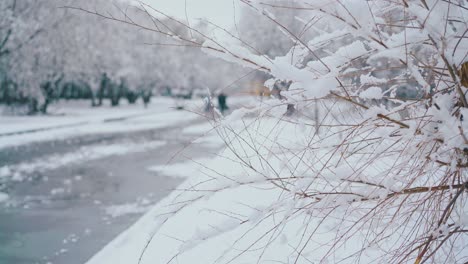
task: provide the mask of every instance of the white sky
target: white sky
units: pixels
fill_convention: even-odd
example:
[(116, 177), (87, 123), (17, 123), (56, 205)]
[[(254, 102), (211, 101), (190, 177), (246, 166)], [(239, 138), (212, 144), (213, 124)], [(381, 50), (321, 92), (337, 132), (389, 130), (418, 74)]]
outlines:
[[(234, 24), (234, 13), (239, 11), (239, 0), (142, 0), (156, 9), (169, 15), (179, 17), (185, 19), (185, 1), (187, 2), (187, 11), (188, 17), (192, 20), (198, 18), (204, 18), (226, 29), (230, 29)], [(235, 8), (233, 8), (233, 2), (235, 2)]]

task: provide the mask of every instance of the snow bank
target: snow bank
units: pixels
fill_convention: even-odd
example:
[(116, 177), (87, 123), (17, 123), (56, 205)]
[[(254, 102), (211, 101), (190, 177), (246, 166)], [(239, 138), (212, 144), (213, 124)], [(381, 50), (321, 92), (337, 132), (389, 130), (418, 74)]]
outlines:
[[(378, 119), (377, 115), (354, 110), (353, 105), (332, 101), (318, 110), (323, 111), (333, 105), (340, 115), (326, 117), (321, 123), (330, 125), (317, 134), (316, 126), (307, 118), (294, 117), (280, 120), (266, 116), (257, 119), (243, 118), (227, 123), (220, 122), (216, 131), (230, 146), (213, 159), (200, 161), (202, 166), (196, 163), (151, 168), (177, 177), (190, 171), (190, 177), (168, 197), (153, 207), (148, 213), (89, 260), (86, 264), (171, 263), (240, 263), (267, 262), (271, 260), (287, 263), (317, 263), (322, 262), (363, 263), (388, 262), (392, 258), (386, 252), (396, 250), (406, 240), (402, 228), (414, 228), (422, 212), (414, 212), (408, 217), (399, 217), (409, 210), (414, 210), (412, 206), (404, 206), (397, 211), (400, 200), (395, 197), (395, 207), (385, 209), (389, 215), (397, 214), (396, 218), (380, 216), (379, 204), (400, 191), (408, 184), (408, 179), (401, 176), (410, 168), (399, 165), (397, 172), (393, 167), (401, 152), (395, 151), (406, 144), (389, 136), (400, 127), (379, 126), (370, 133), (347, 131), (346, 124), (356, 120)], [(426, 194), (407, 197), (405, 205), (417, 202)], [(436, 181), (439, 170), (434, 166), (429, 182)], [(364, 144), (368, 151), (355, 156), (345, 155), (361, 150)], [(410, 156), (425, 150), (409, 149), (404, 154)], [(377, 134), (385, 139), (368, 144)], [(458, 247), (467, 242), (464, 237), (457, 241)], [(385, 149), (389, 150), (385, 156), (378, 156)], [(375, 237), (379, 234), (385, 234), (384, 240)], [(341, 150), (340, 155), (333, 155), (336, 149)], [(366, 154), (373, 158), (373, 162), (369, 163)], [(378, 243), (369, 243), (373, 238), (378, 239)], [(341, 137), (346, 143), (336, 141)]]
[(198, 118), (196, 114), (189, 114), (185, 111), (176, 111), (174, 108), (174, 100), (165, 98), (156, 98), (146, 110), (140, 105), (131, 105), (114, 108), (107, 107), (97, 108), (84, 107), (81, 105), (62, 105), (56, 111), (61, 115), (39, 116), (27, 116), (11, 117), (0, 116), (0, 148), (17, 146), (35, 142), (63, 139), (92, 134), (98, 134), (113, 133), (144, 130), (161, 128), (176, 125), (181, 122), (187, 122)]
[(115, 218), (131, 214), (139, 214), (147, 212), (149, 210), (149, 206), (147, 204), (146, 206), (138, 203), (125, 203), (127, 204), (115, 205), (109, 206), (105, 208), (106, 214), (112, 217), (113, 218)]

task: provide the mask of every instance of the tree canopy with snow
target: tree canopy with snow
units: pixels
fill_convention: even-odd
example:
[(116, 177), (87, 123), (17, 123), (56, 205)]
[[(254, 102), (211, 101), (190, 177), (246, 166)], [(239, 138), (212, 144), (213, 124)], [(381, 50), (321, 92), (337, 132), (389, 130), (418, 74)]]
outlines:
[[(186, 93), (195, 89), (216, 90), (232, 82), (233, 77), (220, 74), (227, 71), (241, 75), (241, 69), (231, 64), (204, 55), (197, 47), (177, 45), (170, 37), (176, 35), (190, 37), (190, 30), (167, 17), (156, 19), (150, 15), (150, 7), (142, 5), (133, 5), (125, 0), (113, 1), (58, 1), (50, 0), (29, 2), (13, 0), (5, 0), (0, 5), (0, 103), (10, 104), (28, 102), (33, 106), (32, 112), (39, 110), (45, 112), (51, 101), (61, 96), (69, 85), (79, 86), (88, 90), (92, 97), (100, 97), (105, 94), (112, 98), (116, 94), (120, 94), (123, 87), (133, 92), (158, 93), (168, 87)], [(165, 35), (155, 34), (153, 27), (158, 27)], [(200, 31), (206, 30), (201, 24), (194, 26)], [(136, 25), (143, 27), (148, 30), (140, 30)], [(96, 14), (106, 14), (107, 18)], [(219, 74), (212, 74), (218, 70)]]

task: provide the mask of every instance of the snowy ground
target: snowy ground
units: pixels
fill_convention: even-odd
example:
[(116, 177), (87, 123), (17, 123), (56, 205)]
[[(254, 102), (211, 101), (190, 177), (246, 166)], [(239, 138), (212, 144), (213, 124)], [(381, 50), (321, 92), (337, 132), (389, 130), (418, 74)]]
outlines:
[[(63, 139), (92, 134), (99, 134), (134, 131), (161, 128), (166, 126), (175, 124), (180, 121), (187, 121), (195, 119), (196, 115), (187, 115), (187, 112), (181, 111), (175, 111), (175, 103), (173, 99), (167, 98), (154, 98), (152, 103), (145, 109), (141, 104), (131, 105), (124, 105), (117, 107), (106, 106), (95, 108), (89, 107), (89, 101), (75, 102), (62, 102), (51, 107), (51, 115), (30, 117), (31, 116), (0, 116), (0, 148), (15, 146), (41, 141)], [(200, 106), (201, 102), (186, 103), (189, 108), (193, 107), (195, 111), (200, 111)]]
[[(150, 170), (177, 177), (186, 177), (190, 175), (176, 190), (157, 204), (131, 227), (121, 234), (86, 263), (89, 264), (166, 263), (211, 263), (226, 261), (232, 256), (235, 263), (252, 263), (252, 258), (236, 258), (230, 254), (223, 256), (234, 245), (236, 240), (251, 228), (250, 224), (243, 225), (239, 219), (246, 217), (255, 217), (255, 208), (262, 208), (278, 195), (276, 190), (265, 190), (260, 193), (258, 189), (247, 186), (223, 190), (218, 193), (209, 191), (205, 192), (194, 191), (196, 185), (205, 185), (210, 189), (209, 179), (215, 175), (226, 173), (227, 177), (237, 174), (239, 169), (230, 157), (230, 151), (226, 149), (218, 153), (215, 158), (202, 158), (169, 166), (152, 166)], [(211, 124), (202, 124), (186, 128), (184, 132), (188, 134), (202, 133), (204, 135), (199, 141), (221, 146), (223, 142)], [(281, 250), (269, 256), (280, 256), (285, 252)], [(252, 236), (259, 235), (258, 230)], [(235, 252), (242, 252), (238, 250), (234, 249)], [(217, 227), (221, 226), (222, 230)]]
[[(255, 188), (245, 187), (236, 188), (232, 191), (221, 192), (219, 195), (195, 191), (197, 185), (209, 183), (211, 177), (228, 172), (227, 175), (238, 173), (239, 166), (229, 157), (229, 149), (223, 149), (213, 157), (206, 158), (195, 155), (191, 160), (163, 166), (158, 165), (149, 167), (149, 170), (168, 176), (186, 178), (175, 191), (152, 207), (146, 214), (89, 260), (86, 264), (169, 263), (215, 263), (217, 257), (223, 254), (224, 249), (231, 247), (231, 243), (245, 228), (240, 231), (222, 233), (232, 228), (239, 227), (241, 223), (232, 220), (229, 215), (222, 215), (225, 210), (231, 211), (233, 215), (252, 214), (252, 209), (245, 205), (252, 204), (260, 208), (277, 195), (275, 191), (260, 195)], [(198, 137), (194, 142), (218, 148), (225, 143), (215, 128), (218, 124), (203, 123), (184, 128), (182, 133)], [(241, 123), (234, 115), (218, 121), (225, 122)], [(218, 224), (227, 226), (227, 230), (216, 230)], [(216, 237), (219, 233), (220, 238), (210, 241), (203, 241), (209, 237)], [(199, 229), (212, 225), (211, 229), (205, 230)], [(244, 259), (243, 263), (252, 263)], [(246, 123), (253, 119), (245, 119)]]
[[(189, 177), (178, 188), (158, 203), (139, 220), (90, 259), (86, 264), (118, 264), (139, 263), (144, 264), (175, 263), (179, 264), (206, 263), (387, 263), (378, 257), (392, 257), (382, 252), (400, 243), (398, 239), (406, 239), (397, 232), (391, 232), (392, 238), (379, 244), (368, 244), (366, 233), (371, 229), (366, 224), (373, 225), (373, 220), (363, 222), (363, 226), (352, 239), (340, 239), (357, 221), (362, 216), (348, 213), (356, 208), (344, 200), (328, 200), (311, 201), (306, 199), (296, 199), (294, 193), (314, 183), (315, 177), (303, 177), (284, 188), (292, 190), (293, 195), (289, 196), (287, 191), (276, 187), (294, 171), (299, 175), (313, 174), (316, 170), (314, 166), (322, 167), (320, 159), (314, 164), (315, 156), (288, 155), (281, 156), (284, 150), (297, 150), (302, 154), (302, 146), (310, 144), (318, 156), (325, 154), (323, 150), (336, 145), (336, 141), (326, 140), (310, 143), (310, 136), (317, 132), (316, 126), (304, 123), (301, 117), (279, 119), (266, 116), (259, 119), (246, 114), (247, 110), (241, 110), (221, 120), (220, 129), (213, 131), (207, 124), (200, 124), (185, 128), (184, 133), (201, 133), (207, 135), (196, 140), (214, 145), (223, 143), (218, 133), (228, 142), (229, 148), (222, 149), (215, 157), (208, 159), (197, 156), (191, 161), (168, 166), (151, 166), (149, 170), (177, 177)], [(347, 166), (336, 167), (336, 172), (326, 177), (329, 182), (338, 181), (353, 171)], [(396, 219), (389, 223), (385, 218), (379, 226), (397, 229), (405, 225), (404, 220)], [(371, 175), (375, 174), (387, 164), (391, 164), (387, 159), (383, 162), (369, 167), (367, 172)], [(461, 239), (456, 249), (460, 251), (459, 259), (466, 260), (466, 240)], [(347, 105), (343, 104), (343, 114), (352, 116), (353, 112), (347, 110)], [(357, 186), (360, 191), (367, 192), (372, 188)], [(289, 166), (295, 164), (299, 160), (304, 160), (306, 165)], [(450, 258), (445, 263), (463, 263)], [(318, 209), (309, 207), (307, 203), (318, 204)], [(360, 161), (348, 160), (352, 165)], [(275, 162), (264, 162), (268, 157)], [(284, 113), (286, 106), (278, 111)], [(360, 140), (358, 135), (352, 140)]]
[[(204, 136), (212, 127), (205, 119), (191, 111), (200, 111), (201, 101), (186, 104), (188, 111), (178, 111), (174, 109), (174, 101), (170, 99), (155, 99), (146, 110), (141, 105), (113, 108), (107, 107), (92, 109), (87, 106), (88, 101), (70, 105), (65, 104), (54, 106), (51, 116), (19, 117), (0, 117), (0, 217), (0, 263), (28, 264), (33, 263), (60, 263), (73, 264), (83, 263), (136, 220), (183, 181), (181, 177), (190, 177), (188, 169), (177, 167), (186, 162), (209, 160), (219, 149), (220, 145), (212, 136)], [(174, 170), (184, 172), (174, 176)]]

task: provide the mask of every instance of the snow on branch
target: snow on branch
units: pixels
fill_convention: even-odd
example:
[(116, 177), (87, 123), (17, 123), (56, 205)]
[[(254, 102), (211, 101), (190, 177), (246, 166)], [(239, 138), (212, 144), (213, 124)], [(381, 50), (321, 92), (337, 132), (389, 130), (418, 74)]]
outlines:
[[(165, 32), (161, 27), (147, 28), (127, 20), (92, 12), (97, 15), (165, 35), (185, 44), (200, 46), (210, 55), (268, 73), (272, 78), (266, 83), (274, 97), (249, 111), (240, 110), (227, 122), (220, 119), (216, 125), (218, 134), (224, 141), (226, 149), (190, 187), (180, 191), (180, 197), (202, 194), (206, 200), (194, 203), (226, 214), (223, 220), (211, 218), (180, 247), (177, 258), (220, 238), (228, 245), (222, 253), (213, 259), (216, 263), (255, 263), (273, 259), (287, 263), (442, 263), (462, 263), (468, 261), (466, 228), (468, 213), (466, 205), (468, 176), (467, 103), (466, 71), (468, 49), (467, 32), (468, 7), (466, 1), (365, 1), (361, 0), (333, 1), (266, 1), (240, 0), (244, 5), (255, 12), (253, 18), (262, 19), (269, 30), (287, 35), (292, 44), (290, 51), (273, 57), (258, 53), (254, 36), (248, 45), (241, 35), (228, 34), (230, 41), (219, 41), (174, 18), (174, 22), (200, 35), (200, 42), (179, 34)], [(282, 18), (293, 17), (297, 21), (314, 21), (306, 30), (288, 27)], [(255, 215), (234, 220), (228, 211), (244, 216)], [(229, 240), (226, 233), (237, 234), (236, 238)], [(258, 43), (264, 35), (257, 33)]]

